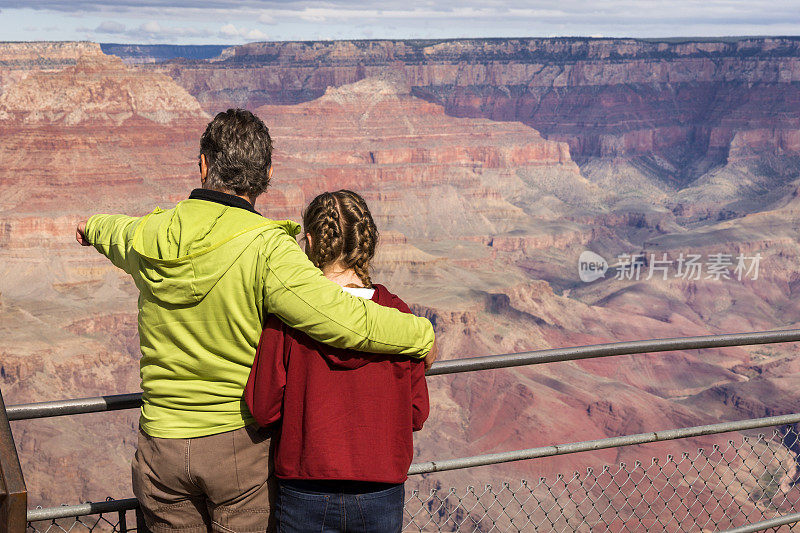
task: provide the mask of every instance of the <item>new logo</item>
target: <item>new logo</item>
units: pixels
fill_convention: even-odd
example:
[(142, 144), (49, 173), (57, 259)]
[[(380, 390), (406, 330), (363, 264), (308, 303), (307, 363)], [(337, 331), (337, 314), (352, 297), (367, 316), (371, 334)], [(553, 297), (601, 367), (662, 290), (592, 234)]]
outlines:
[(603, 257), (591, 251), (582, 251), (579, 257), (578, 264), (578, 270), (580, 278), (583, 282), (591, 282), (603, 277), (608, 269), (608, 263)]

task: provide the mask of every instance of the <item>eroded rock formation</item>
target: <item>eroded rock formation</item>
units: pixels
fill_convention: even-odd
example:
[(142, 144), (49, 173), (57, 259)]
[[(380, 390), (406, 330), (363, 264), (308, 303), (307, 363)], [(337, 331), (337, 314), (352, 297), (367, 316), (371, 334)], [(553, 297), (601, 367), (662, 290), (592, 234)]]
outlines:
[[(197, 183), (197, 141), (211, 113), (232, 104), (247, 104), (268, 122), (276, 142), (274, 185), (256, 206), (269, 217), (298, 219), (301, 208), (319, 191), (349, 187), (365, 194), (383, 231), (374, 275), (434, 322), (447, 358), (626, 340), (766, 329), (797, 324), (798, 204), (797, 41), (789, 38), (672, 43), (619, 40), (555, 39), (439, 42), (268, 43), (230, 49), (214, 61), (185, 61), (131, 68), (83, 43), (53, 53), (57, 67), (47, 69), (47, 45), (0, 52), (22, 66), (0, 93), (0, 332), (0, 377), (7, 404), (130, 391), (138, 385), (134, 284), (97, 254), (73, 243), (73, 224), (93, 211), (138, 214), (181, 201)], [(618, 357), (429, 379), (434, 414), (417, 442), (419, 460), (501, 451), (783, 411), (796, 406), (796, 358), (788, 345)], [(128, 495), (128, 466), (137, 420), (131, 412), (14, 424), (35, 505)], [(612, 262), (622, 253), (675, 260), (682, 254), (762, 254), (759, 279), (686, 279), (673, 275), (641, 279), (615, 279), (613, 268), (603, 280), (584, 285), (577, 276), (577, 257), (588, 248)], [(647, 459), (667, 448), (649, 446), (498, 467), (491, 476), (516, 478), (569, 471), (625, 459)]]

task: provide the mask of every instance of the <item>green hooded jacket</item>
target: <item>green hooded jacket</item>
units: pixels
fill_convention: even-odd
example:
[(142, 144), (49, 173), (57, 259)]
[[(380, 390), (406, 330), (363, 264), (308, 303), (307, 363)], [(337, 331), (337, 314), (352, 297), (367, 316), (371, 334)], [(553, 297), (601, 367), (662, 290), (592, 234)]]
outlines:
[(301, 250), (295, 239), (300, 227), (292, 221), (272, 221), (253, 212), (200, 199), (189, 199), (168, 210), (157, 209), (144, 217), (96, 214), (88, 220), (84, 236), (97, 250), (133, 277), (140, 294), (138, 301), (138, 327), (141, 349), (141, 377), (144, 403), (140, 420), (141, 428), (151, 436), (166, 438), (193, 438), (237, 429), (253, 422), (242, 396), (267, 312), (275, 314), (287, 324), (326, 344), (363, 351), (424, 357), (432, 348), (434, 333), (429, 321), (350, 295), (324, 277)]

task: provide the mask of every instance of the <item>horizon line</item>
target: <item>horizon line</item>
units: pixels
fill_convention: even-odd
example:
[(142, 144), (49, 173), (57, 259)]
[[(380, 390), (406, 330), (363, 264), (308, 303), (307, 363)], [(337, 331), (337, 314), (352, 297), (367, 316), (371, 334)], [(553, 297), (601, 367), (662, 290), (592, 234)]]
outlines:
[(0, 40), (0, 44), (63, 43), (90, 43), (102, 45), (137, 46), (169, 46), (178, 47), (185, 46), (208, 47), (234, 47), (258, 44), (300, 43), (372, 42), (429, 42), (434, 43), (460, 41), (498, 41), (521, 40), (564, 40), (624, 41), (663, 42), (669, 41), (680, 42), (713, 42), (719, 40), (736, 41), (752, 39), (779, 39), (800, 40), (800, 34), (796, 35), (731, 35), (709, 36), (670, 36), (650, 37), (565, 35), (561, 36), (527, 36), (505, 37), (472, 37), (386, 38), (334, 39), (284, 40), (262, 40), (236, 44), (210, 43), (175, 43), (161, 42), (157, 43), (135, 42), (115, 42), (83, 39), (71, 40)]

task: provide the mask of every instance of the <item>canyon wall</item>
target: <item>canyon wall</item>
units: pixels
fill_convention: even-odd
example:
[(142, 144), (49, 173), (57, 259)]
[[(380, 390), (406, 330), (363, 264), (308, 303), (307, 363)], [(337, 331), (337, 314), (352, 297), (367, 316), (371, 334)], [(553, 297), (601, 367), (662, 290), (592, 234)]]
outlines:
[[(174, 204), (198, 181), (195, 175), (198, 140), (208, 119), (193, 97), (162, 74), (131, 71), (117, 58), (103, 55), (96, 46), (81, 46), (76, 57), (53, 55), (53, 62), (64, 59), (60, 69), (38, 67), (48, 62), (40, 58), (0, 96), (0, 160), (0, 299), (0, 328), (4, 341), (0, 354), (3, 395), (7, 405), (63, 397), (82, 397), (139, 390), (138, 361), (139, 357), (134, 290), (126, 276), (91, 249), (81, 249), (74, 241), (75, 224), (96, 211), (146, 214), (157, 205)], [(128, 470), (138, 417), (132, 411), (101, 416), (92, 415), (15, 423), (13, 429), (23, 464), (31, 505), (104, 499), (103, 494), (130, 494)], [(11, 56), (0, 45), (0, 57)]]
[(104, 54), (124, 57), (126, 64), (133, 65), (145, 63), (154, 63), (172, 59), (213, 59), (218, 57), (228, 48), (220, 45), (166, 45), (162, 44), (148, 45), (137, 45), (113, 43), (100, 43), (100, 47)]
[[(65, 50), (85, 49), (84, 55), (54, 51), (54, 66), (46, 69), (48, 44), (0, 50), (0, 57), (23, 57), (0, 97), (0, 214), (0, 330), (8, 340), (0, 350), (0, 379), (7, 404), (133, 391), (138, 387), (134, 285), (103, 258), (73, 243), (74, 223), (94, 211), (144, 214), (157, 205), (167, 209), (197, 185), (198, 139), (213, 112), (236, 104), (250, 107), (269, 124), (275, 143), (273, 183), (256, 207), (268, 217), (296, 219), (311, 197), (324, 190), (350, 188), (363, 193), (383, 233), (373, 275), (433, 321), (446, 358), (628, 340), (794, 327), (800, 319), (797, 296), (800, 254), (795, 229), (800, 219), (798, 156), (798, 40), (765, 38), (696, 42), (572, 39), (262, 43), (232, 48), (209, 60), (180, 60), (130, 66), (82, 42)], [(500, 451), (797, 410), (800, 405), (796, 357), (790, 344), (629, 356), (430, 378), (433, 415), (415, 442), (419, 461)], [(127, 463), (135, 437), (134, 412), (14, 423), (34, 503), (53, 504), (128, 495)], [(623, 460), (644, 460), (676, 449), (653, 445), (519, 463), (435, 478), (460, 484), (561, 473)], [(676, 262), (684, 254), (717, 254), (761, 256), (759, 276), (736, 279), (655, 275), (645, 280), (652, 257)], [(641, 279), (617, 276), (618, 266), (593, 284), (579, 281), (578, 258), (584, 250), (594, 250), (612, 263), (621, 254), (641, 253), (647, 258)], [(130, 64), (147, 60), (147, 49), (115, 49)], [(687, 450), (718, 441), (711, 437), (678, 444)]]
[(102, 55), (100, 46), (95, 43), (85, 42), (0, 42), (0, 95), (4, 92), (7, 86), (17, 82), (32, 72), (41, 70), (50, 71), (59, 70), (75, 64), (79, 58), (97, 57)]
[[(414, 94), (443, 105), (448, 114), (524, 122), (549, 138), (568, 142), (574, 158), (580, 162), (592, 157), (641, 157), (662, 180), (684, 184), (725, 159), (736, 131), (761, 129), (778, 130), (798, 129), (797, 105), (800, 100), (800, 38), (760, 38), (699, 42), (558, 38), (553, 39), (483, 39), (436, 41), (367, 41), (256, 43), (232, 48), (221, 61), (157, 65), (198, 98), (207, 110), (217, 110), (233, 105), (248, 107), (302, 102), (321, 96), (327, 87), (352, 83), (364, 78), (390, 73), (413, 87)], [(772, 134), (763, 131), (760, 136), (765, 142)], [(772, 142), (771, 147), (777, 151), (781, 144)]]

